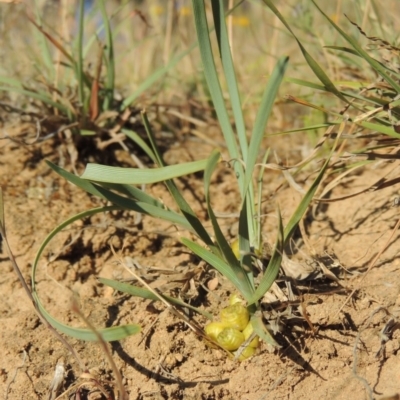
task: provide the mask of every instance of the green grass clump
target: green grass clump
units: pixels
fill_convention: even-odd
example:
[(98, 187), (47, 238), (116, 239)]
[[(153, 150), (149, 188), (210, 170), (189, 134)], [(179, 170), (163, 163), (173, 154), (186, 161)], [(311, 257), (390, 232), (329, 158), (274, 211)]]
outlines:
[[(246, 302), (252, 327), (259, 337), (271, 344), (277, 345), (263, 324), (259, 313), (260, 301), (274, 282), (279, 272), (283, 250), (307, 209), (323, 176), (327, 161), (322, 168), (285, 227), (278, 211), (278, 236), (269, 262), (258, 277), (254, 274), (257, 257), (262, 247), (262, 221), (260, 208), (262, 201), (262, 182), (266, 168), (257, 166), (258, 162), (266, 163), (269, 151), (262, 146), (268, 120), (288, 63), (288, 57), (279, 58), (264, 90), (256, 117), (249, 132), (245, 125), (240, 93), (226, 28), (224, 6), (223, 1), (212, 1), (212, 15), (215, 28), (212, 32), (208, 24), (205, 6), (202, 1), (193, 1), (193, 12), (198, 44), (206, 82), (236, 177), (240, 198), (238, 202), (239, 214), (238, 240), (239, 244), (239, 259), (235, 254), (223, 233), (212, 206), (210, 191), (212, 184), (212, 176), (219, 163), (224, 162), (218, 150), (213, 151), (207, 159), (171, 166), (166, 165), (156, 143), (155, 137), (145, 112), (141, 113), (150, 143), (150, 147), (135, 133), (126, 131), (127, 135), (145, 151), (157, 168), (136, 169), (112, 167), (94, 164), (88, 164), (83, 175), (78, 177), (50, 163), (50, 167), (66, 179), (90, 193), (112, 203), (112, 207), (104, 207), (84, 212), (68, 220), (54, 230), (43, 243), (34, 262), (32, 283), (38, 305), (40, 300), (36, 293), (35, 274), (41, 253), (54, 235), (77, 219), (114, 209), (133, 210), (152, 217), (172, 222), (196, 237), (196, 241), (183, 237), (181, 243), (227, 278)], [(173, 178), (203, 170), (204, 193), (208, 216), (212, 226), (212, 233), (207, 230), (204, 223), (198, 218), (190, 205), (184, 198)], [(163, 182), (175, 201), (178, 211), (166, 208), (164, 204), (134, 185)], [(160, 299), (182, 306), (188, 306), (176, 299), (168, 298), (162, 294), (157, 296), (146, 288), (142, 288), (110, 280), (100, 279), (102, 283), (137, 296)], [(81, 333), (67, 328), (51, 317), (51, 323), (64, 332), (86, 340), (95, 340), (92, 332)], [(229, 100), (234, 126), (221, 87), (222, 76), (216, 70), (217, 59), (221, 60), (223, 74), (229, 95)], [(119, 338), (130, 333), (124, 326), (112, 328), (114, 334)], [(217, 54), (213, 53), (210, 35), (215, 37)], [(106, 340), (117, 340), (113, 337), (107, 336), (101, 332)], [(259, 168), (256, 182), (255, 174)]]
[[(34, 111), (34, 115), (40, 118), (41, 132), (53, 135), (68, 130), (81, 135), (110, 134), (113, 128), (126, 122), (125, 112), (134, 106), (140, 97), (167, 74), (177, 63), (193, 50), (195, 43), (186, 50), (173, 55), (161, 66), (154, 70), (148, 69), (146, 77), (140, 81), (130, 93), (123, 92), (116, 94), (115, 88), (117, 77), (121, 78), (117, 72), (116, 65), (121, 69), (121, 55), (116, 54), (115, 41), (121, 30), (127, 17), (121, 18), (122, 10), (126, 13), (128, 5), (126, 2), (115, 9), (112, 15), (108, 14), (105, 0), (97, 1), (92, 13), (85, 15), (85, 0), (78, 0), (76, 27), (73, 40), (69, 41), (70, 32), (61, 32), (60, 25), (68, 31), (69, 25), (65, 3), (60, 4), (58, 12), (53, 12), (52, 18), (59, 22), (59, 26), (55, 27), (45, 22), (36, 0), (34, 14), (28, 5), (21, 16), (33, 29), (33, 34), (29, 39), (26, 52), (30, 52), (29, 61), (36, 73), (34, 77), (28, 79), (0, 75), (0, 91), (17, 94), (25, 99), (23, 107)], [(91, 14), (101, 15), (101, 21), (96, 28), (94, 33), (89, 32)], [(138, 43), (131, 43), (130, 47), (135, 48)], [(124, 77), (131, 83), (130, 75)], [(149, 23), (143, 18), (142, 24)], [(23, 63), (23, 56), (18, 62)], [(119, 14), (119, 20), (114, 17)], [(29, 30), (25, 35), (31, 35)]]
[[(327, 193), (347, 175), (362, 167), (375, 162), (391, 159), (390, 154), (397, 148), (400, 135), (400, 85), (399, 80), (400, 76), (395, 60), (399, 51), (397, 46), (382, 38), (392, 29), (385, 24), (378, 5), (372, 1), (373, 12), (363, 15), (359, 23), (345, 15), (349, 28), (345, 30), (330, 16), (326, 13), (319, 3), (312, 1), (313, 6), (317, 13), (324, 18), (326, 26), (334, 29), (336, 38), (340, 39), (343, 45), (327, 44), (324, 49), (336, 59), (337, 71), (334, 76), (330, 76), (312, 56), (292, 28), (271, 0), (263, 0), (295, 39), (308, 65), (319, 82), (300, 79), (289, 79), (293, 82), (320, 94), (322, 100), (319, 104), (300, 98), (291, 97), (291, 100), (323, 113), (326, 119), (324, 123), (304, 127), (286, 132), (291, 133), (301, 130), (311, 131), (322, 128), (327, 129), (325, 135), (319, 139), (316, 149), (333, 138), (338, 142), (337, 163), (332, 166), (331, 175), (336, 175), (335, 181), (324, 189), (321, 198)], [(375, 182), (358, 192), (343, 196), (342, 200), (371, 190), (377, 190), (396, 183), (396, 179), (391, 181), (385, 179)], [(362, 27), (367, 17), (371, 19), (371, 25), (383, 36), (379, 37), (366, 33)], [(338, 102), (336, 108), (329, 105), (333, 96)], [(309, 158), (317, 157), (315, 150)], [(393, 7), (399, 7), (393, 3)]]

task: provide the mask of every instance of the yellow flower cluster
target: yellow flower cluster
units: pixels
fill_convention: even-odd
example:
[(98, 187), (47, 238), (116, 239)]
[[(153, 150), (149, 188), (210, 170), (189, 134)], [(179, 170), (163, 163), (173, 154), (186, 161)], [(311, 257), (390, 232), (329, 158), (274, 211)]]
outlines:
[[(206, 335), (217, 342), (220, 346), (229, 351), (235, 351), (253, 334), (253, 328), (250, 319), (249, 313), (246, 307), (245, 307), (237, 301), (237, 297), (232, 296), (230, 301), (231, 305), (221, 310), (220, 316), (221, 322), (210, 322), (205, 328)], [(254, 355), (258, 346), (259, 340), (257, 335), (243, 350), (238, 358), (238, 360), (242, 361)]]

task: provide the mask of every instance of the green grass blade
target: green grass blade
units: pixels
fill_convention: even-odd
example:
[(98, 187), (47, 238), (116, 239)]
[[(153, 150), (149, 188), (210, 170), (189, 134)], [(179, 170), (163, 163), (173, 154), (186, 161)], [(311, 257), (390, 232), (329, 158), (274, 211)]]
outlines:
[[(257, 181), (258, 183), (258, 188), (257, 192), (258, 196), (257, 201), (257, 214), (258, 219), (261, 219), (262, 212), (263, 196), (263, 179), (265, 171), (265, 166), (267, 163), (270, 152), (269, 147), (265, 152), (265, 153), (261, 162), (261, 166), (259, 172)], [(257, 241), (254, 245), (256, 250), (261, 251), (262, 249), (262, 235), (261, 231), (262, 225), (259, 221), (257, 224), (257, 233), (256, 237)]]
[(233, 266), (228, 265), (224, 260), (208, 250), (196, 243), (186, 238), (181, 238), (182, 243), (198, 256), (212, 266), (229, 280), (233, 284), (246, 300), (250, 299), (252, 295), (251, 287), (249, 290), (248, 280), (247, 276), (241, 268), (237, 268)]
[(330, 157), (328, 157), (316, 178), (302, 199), (299, 205), (296, 210), (293, 214), (285, 228), (284, 233), (284, 245), (286, 246), (291, 237), (298, 225), (298, 224), (310, 205), (317, 189), (322, 179), (326, 169), (329, 163)]
[[(220, 152), (215, 152), (210, 158), (204, 173), (204, 185), (205, 195), (208, 213), (210, 219), (214, 230), (216, 241), (227, 263), (234, 271), (237, 277), (240, 274), (242, 277), (243, 270), (238, 260), (234, 254), (230, 246), (222, 232), (219, 225), (216, 217), (212, 209), (211, 204), (209, 189), (211, 184), (211, 177), (218, 163), (220, 158)], [(241, 284), (249, 286), (245, 289), (250, 293), (253, 289), (249, 279), (248, 280), (248, 275), (244, 274), (246, 278)]]
[(67, 115), (71, 114), (70, 113), (70, 110), (65, 106), (60, 103), (54, 101), (48, 96), (42, 93), (24, 89), (18, 87), (10, 86), (0, 86), (0, 91), (11, 92), (13, 92), (21, 94), (29, 98), (31, 98), (39, 100), (45, 104), (52, 107), (56, 108), (63, 113)]
[(361, 57), (359, 53), (353, 49), (342, 46), (336, 46), (330, 45), (332, 46), (324, 46), (324, 48), (329, 49), (336, 50), (347, 53), (360, 57)]
[(323, 84), (326, 90), (334, 94), (339, 98), (345, 102), (348, 103), (346, 99), (335, 86), (328, 76), (324, 71), (314, 59), (307, 51), (295, 34), (289, 25), (275, 6), (272, 0), (262, 0), (268, 6), (284, 25), (292, 35), (298, 44), (301, 51), (306, 61), (314, 73)]
[[(47, 245), (54, 237), (58, 233), (63, 229), (78, 220), (88, 217), (97, 213), (109, 211), (117, 209), (116, 207), (101, 207), (78, 214), (68, 219), (51, 231), (42, 243), (37, 253), (33, 263), (31, 276), (32, 294), (39, 309), (48, 322), (54, 327), (64, 333), (81, 340), (90, 341), (97, 341), (96, 333), (88, 329), (76, 328), (71, 327), (64, 324), (49, 314), (41, 302), (36, 287), (36, 274), (40, 258)], [(119, 340), (136, 333), (140, 332), (140, 327), (137, 325), (128, 325), (124, 326), (100, 329), (98, 331), (105, 341), (110, 341)]]
[(213, 318), (211, 314), (207, 312), (195, 307), (188, 304), (177, 298), (176, 298), (162, 294), (156, 295), (152, 292), (146, 289), (125, 283), (120, 282), (113, 280), (99, 277), (98, 280), (103, 284), (130, 295), (147, 299), (154, 301), (159, 301), (159, 295), (170, 303), (173, 304), (190, 309), (204, 316), (208, 319), (212, 320)]
[(106, 86), (105, 84), (106, 95), (104, 99), (103, 110), (108, 110), (111, 106), (113, 102), (114, 98), (115, 71), (115, 62), (114, 53), (113, 36), (108, 15), (106, 9), (105, 4), (105, 0), (99, 1), (99, 5), (102, 16), (105, 29), (106, 42), (105, 59), (106, 66), (107, 70), (106, 79)]
[(113, 190), (122, 194), (131, 199), (136, 200), (143, 203), (156, 206), (160, 208), (166, 208), (165, 204), (138, 188), (134, 186), (109, 183), (102, 183), (102, 188)]
[(120, 130), (135, 143), (146, 153), (155, 164), (157, 164), (157, 159), (153, 151), (141, 137), (135, 132), (131, 130), (125, 129)]
[(387, 126), (366, 121), (357, 121), (356, 124), (366, 129), (379, 132), (386, 135), (397, 139), (400, 137), (399, 133), (395, 132), (393, 127), (391, 126)]
[(85, 108), (84, 84), (83, 46), (84, 34), (84, 6), (85, 0), (79, 0), (79, 7), (78, 30), (77, 53), (77, 58), (76, 62), (74, 66), (77, 80), (78, 84), (78, 95), (79, 101), (82, 107)]
[[(241, 159), (235, 136), (229, 119), (215, 65), (210, 41), (204, 1), (200, 0), (192, 0), (193, 9), (196, 29), (201, 57), (204, 70), (204, 74), (207, 84), (223, 134), (231, 158), (236, 159)], [(243, 169), (240, 163), (235, 163), (234, 168), (239, 182), (243, 182), (244, 174)], [(241, 193), (243, 198), (245, 193)], [(242, 190), (242, 184), (239, 189)]]
[[(236, 130), (243, 160), (246, 164), (248, 147), (245, 124), (235, 71), (228, 37), (227, 32), (224, 11), (224, 0), (212, 0), (212, 8), (215, 26), (215, 31), (217, 38), (220, 55), (229, 93), (233, 114), (235, 120)], [(230, 140), (234, 141), (237, 139), (233, 135)], [(231, 131), (226, 132), (229, 134), (234, 133)]]
[(91, 194), (115, 204), (120, 209), (132, 210), (147, 215), (165, 220), (178, 225), (192, 232), (194, 230), (185, 217), (173, 211), (166, 209), (163, 204), (161, 208), (158, 202), (142, 202), (127, 198), (114, 193), (107, 189), (80, 178), (47, 161), (46, 161), (50, 168), (70, 182)]
[(273, 107), (277, 94), (287, 68), (289, 57), (282, 57), (277, 63), (272, 73), (264, 92), (259, 110), (258, 110), (251, 137), (249, 148), (249, 157), (246, 164), (246, 182), (249, 183), (253, 176), (254, 168), (258, 158), (267, 123)]
[(264, 324), (261, 317), (260, 317), (253, 315), (251, 318), (251, 323), (253, 327), (255, 333), (265, 342), (277, 348), (281, 347), (274, 339), (271, 334), (267, 329)]
[(21, 82), (17, 79), (5, 76), (0, 76), (0, 83), (6, 84), (8, 87), (12, 87), (17, 88), (22, 90), (24, 88)]
[[(75, 328), (62, 323), (48, 313), (39, 300), (37, 296), (33, 296), (37, 303), (38, 308), (46, 320), (55, 328), (61, 332), (74, 338), (85, 341), (98, 341), (96, 334), (91, 330), (83, 328)], [(96, 329), (105, 342), (118, 341), (127, 337), (138, 333), (141, 331), (141, 327), (136, 324), (131, 324), (127, 325), (123, 325), (108, 328)]]
[(284, 233), (281, 215), (278, 209), (278, 235), (274, 251), (266, 269), (261, 280), (252, 297), (248, 301), (249, 305), (258, 302), (270, 288), (275, 281), (278, 275), (281, 264), (282, 257), (284, 246)]
[(326, 91), (326, 90), (325, 86), (319, 84), (314, 82), (310, 82), (302, 79), (298, 79), (289, 77), (285, 77), (284, 80), (285, 82), (289, 82), (294, 83), (298, 85), (322, 91)]
[(145, 81), (141, 83), (135, 91), (123, 101), (120, 107), (120, 111), (124, 111), (128, 107), (138, 98), (145, 92), (157, 81), (168, 73), (172, 69), (177, 65), (179, 61), (192, 51), (197, 45), (197, 43), (193, 43), (188, 49), (180, 53), (175, 56), (164, 66), (160, 68), (148, 77)]
[[(54, 81), (55, 73), (55, 68), (52, 55), (46, 38), (40, 31), (35, 29), (34, 34), (36, 38), (36, 42), (39, 44), (41, 65), (42, 72), (43, 74), (43, 65), (48, 74), (47, 78), (46, 76), (47, 81), (52, 82)], [(35, 0), (35, 7), (36, 23), (40, 26), (44, 25), (40, 14), (40, 7), (37, 0)]]
[[(254, 219), (255, 214), (253, 210), (254, 210), (254, 201), (248, 199), (252, 199), (253, 192), (250, 188), (240, 211), (239, 218), (238, 238), (239, 242), (239, 251), (241, 262), (242, 267), (247, 270), (247, 276), (251, 284), (254, 293), (254, 277), (253, 273), (254, 269), (253, 264), (253, 260), (251, 254), (251, 247), (253, 244), (250, 238), (250, 232), (254, 233), (255, 220)], [(249, 201), (252, 203), (249, 205)]]
[(339, 122), (335, 123), (325, 123), (314, 125), (307, 126), (299, 128), (287, 130), (286, 131), (278, 132), (271, 134), (267, 135), (270, 136), (284, 135), (287, 134), (301, 132), (305, 132), (310, 130), (312, 131), (317, 130), (323, 128), (327, 128), (333, 125), (337, 125), (341, 124)]
[[(215, 254), (219, 254), (219, 250), (212, 240), (205, 228), (192, 209), (186, 201), (175, 184), (173, 180), (165, 180), (165, 184), (173, 197), (180, 210), (189, 223), (197, 234), (203, 241)], [(148, 136), (153, 149), (154, 155), (158, 164), (162, 167), (166, 166), (157, 146), (156, 140), (145, 112), (142, 112), (143, 121)]]
[[(245, 223), (247, 226), (250, 244), (252, 246), (257, 246), (258, 242), (258, 222), (254, 219), (255, 211), (255, 204), (253, 182), (254, 169), (258, 158), (267, 123), (276, 97), (285, 72), (288, 64), (288, 57), (279, 59), (268, 82), (263, 95), (260, 107), (257, 114), (249, 145), (248, 158), (246, 163), (244, 188), (242, 190), (246, 195), (246, 208), (247, 218), (242, 218), (239, 222), (239, 231), (241, 232), (243, 228), (241, 224)], [(243, 241), (239, 242), (245, 245)], [(239, 235), (243, 238), (243, 234)]]
[(208, 159), (191, 162), (151, 169), (129, 168), (114, 167), (110, 166), (88, 163), (81, 178), (87, 180), (98, 182), (103, 182), (138, 185), (141, 184), (149, 184), (163, 181), (197, 172), (204, 170)]
[[(313, 3), (320, 12), (326, 19), (339, 33), (349, 44), (351, 44), (356, 51), (385, 81), (391, 85), (394, 90), (398, 93), (400, 93), (400, 84), (394, 79), (386, 73), (386, 69), (377, 61), (370, 56), (358, 43), (357, 41), (345, 32), (337, 25), (333, 22), (314, 0), (312, 0)], [(263, 0), (266, 1), (271, 1), (269, 0)]]
[[(105, 23), (103, 22), (90, 37), (85, 41), (85, 45), (83, 49), (83, 57), (86, 58), (90, 50), (94, 43), (98, 42), (98, 38), (102, 36), (105, 29)], [(126, 3), (120, 5), (113, 9), (112, 15), (106, 18), (111, 22), (116, 15), (122, 15), (124, 11), (123, 8), (129, 7), (129, 2), (124, 2)], [(117, 25), (113, 25), (111, 29), (112, 29), (112, 34), (114, 38), (122, 29), (125, 29), (124, 19), (121, 20)], [(93, 13), (96, 19), (97, 7), (93, 7)], [(106, 0), (101, 0), (104, 1)], [(111, 28), (111, 23), (110, 26)]]

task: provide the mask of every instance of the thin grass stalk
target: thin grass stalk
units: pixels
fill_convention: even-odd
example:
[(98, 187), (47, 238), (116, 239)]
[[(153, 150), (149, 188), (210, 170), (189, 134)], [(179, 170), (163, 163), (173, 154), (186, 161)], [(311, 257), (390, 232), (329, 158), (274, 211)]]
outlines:
[[(64, 39), (68, 41), (69, 35), (69, 31), (67, 25), (67, 5), (66, 0), (61, 0), (59, 9), (58, 13), (61, 27), (60, 30), (61, 35)], [(58, 48), (56, 48), (55, 65), (54, 87), (59, 90), (59, 84), (61, 65), (62, 51)], [(56, 101), (58, 96), (56, 90), (53, 95), (53, 101)], [(55, 114), (58, 115), (58, 109), (55, 109)]]
[[(204, 1), (192, 0), (193, 10), (196, 29), (198, 38), (198, 42), (204, 70), (204, 74), (216, 112), (228, 150), (231, 159), (240, 160), (241, 156), (237, 144), (235, 135), (231, 125), (229, 116), (226, 107), (214, 60), (209, 34), (209, 30), (207, 21)], [(240, 162), (234, 162), (234, 168), (239, 184), (240, 191), (243, 189), (243, 185), (244, 173), (243, 168)], [(241, 192), (242, 200), (245, 196), (245, 193)]]
[(83, 109), (85, 109), (84, 87), (83, 54), (84, 29), (84, 0), (80, 0), (79, 3), (78, 33), (77, 52), (76, 74), (78, 83), (78, 95), (79, 101)]
[(257, 218), (258, 220), (256, 225), (257, 227), (257, 232), (256, 236), (257, 242), (253, 244), (256, 250), (262, 251), (262, 241), (261, 226), (262, 212), (263, 180), (264, 173), (268, 158), (270, 153), (270, 149), (268, 148), (263, 157), (261, 164), (260, 170), (258, 176), (258, 186), (257, 195), (258, 193), (257, 202)]
[[(215, 24), (215, 30), (225, 77), (227, 82), (230, 99), (231, 104), (241, 153), (241, 157), (245, 163), (247, 162), (248, 144), (246, 134), (246, 130), (238, 86), (233, 60), (230, 40), (228, 34), (225, 20), (224, 7), (224, 0), (212, 0), (212, 7)], [(230, 13), (228, 17), (232, 17)]]
[(163, 49), (164, 49), (163, 54), (163, 60), (165, 66), (168, 62), (170, 57), (171, 45), (172, 38), (173, 24), (175, 16), (175, 1), (167, 1), (166, 14), (166, 18), (165, 37)]
[[(170, 180), (165, 180), (165, 184), (179, 207), (182, 213), (188, 222), (193, 228), (193, 229), (203, 241), (213, 252), (215, 254), (220, 255), (220, 249), (215, 245), (210, 236), (202, 224), (199, 220), (190, 206), (186, 201), (172, 179)], [(156, 140), (145, 112), (142, 112), (143, 122), (148, 136), (150, 140), (155, 157), (159, 166), (164, 168), (165, 164), (160, 153), (156, 144)]]
[(253, 177), (255, 167), (261, 146), (268, 120), (277, 94), (288, 64), (288, 57), (282, 57), (277, 63), (265, 89), (261, 103), (255, 120), (249, 145), (248, 154), (245, 170), (245, 181), (242, 190), (246, 196), (246, 203), (242, 207), (246, 206), (247, 220), (241, 220), (248, 226), (244, 228), (239, 221), (239, 236), (243, 236), (241, 232), (243, 229), (248, 229), (249, 240), (251, 246), (255, 246), (259, 243), (257, 223), (259, 223), (255, 218), (256, 213), (255, 206), (255, 198)]
[[(41, 52), (41, 59), (44, 63), (45, 69), (46, 74), (47, 72), (46, 81), (53, 81), (55, 72), (53, 63), (52, 56), (48, 43), (44, 35), (43, 35), (36, 30), (34, 32), (37, 42), (39, 43), (39, 47)], [(35, 15), (36, 21), (39, 26), (42, 26), (43, 24), (40, 13), (40, 8), (37, 0), (35, 0)], [(44, 73), (43, 69), (41, 72)]]
[(115, 75), (115, 61), (114, 52), (113, 35), (110, 22), (110, 18), (108, 17), (105, 5), (105, 0), (99, 1), (101, 13), (103, 18), (103, 24), (105, 28), (106, 44), (106, 49), (104, 53), (104, 57), (107, 70), (106, 77), (106, 87), (105, 85), (106, 92), (103, 104), (103, 111), (108, 110), (112, 105), (114, 97)]

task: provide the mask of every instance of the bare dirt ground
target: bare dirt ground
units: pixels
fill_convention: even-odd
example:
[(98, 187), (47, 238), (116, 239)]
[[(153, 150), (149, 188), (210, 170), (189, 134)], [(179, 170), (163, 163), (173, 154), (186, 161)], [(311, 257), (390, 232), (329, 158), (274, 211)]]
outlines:
[[(145, 217), (138, 221), (134, 213), (122, 212), (111, 215), (98, 215), (75, 225), (50, 243), (41, 262), (37, 278), (40, 297), (49, 312), (61, 320), (77, 326), (84, 324), (71, 312), (72, 292), (77, 294), (81, 308), (93, 324), (99, 327), (135, 322), (142, 326), (142, 333), (110, 345), (113, 357), (120, 371), (131, 399), (232, 399), (251, 400), (274, 399), (392, 399), (400, 397), (400, 331), (397, 326), (400, 316), (400, 284), (399, 231), (390, 236), (399, 216), (396, 185), (386, 189), (318, 207), (305, 219), (305, 229), (308, 239), (300, 252), (306, 257), (327, 252), (339, 262), (338, 273), (340, 284), (327, 280), (306, 282), (299, 309), (308, 322), (276, 334), (282, 349), (272, 351), (262, 344), (256, 356), (240, 363), (227, 359), (225, 354), (209, 348), (181, 321), (169, 313), (163, 305), (117, 293), (98, 283), (98, 276), (116, 279), (128, 278), (110, 249), (111, 242), (119, 257), (133, 257), (142, 267), (141, 273), (156, 287), (181, 295), (185, 300), (216, 315), (221, 307), (225, 306), (231, 289), (222, 277), (218, 277), (218, 286), (207, 292), (207, 283), (217, 276), (186, 251), (179, 241), (181, 233), (173, 227)], [(101, 205), (100, 201), (67, 183), (50, 170), (44, 158), (71, 168), (65, 149), (58, 143), (50, 141), (28, 147), (4, 139), (0, 144), (0, 184), (5, 194), (5, 213), (9, 241), (25, 277), (29, 282), (32, 262), (41, 242), (54, 227), (73, 214)], [(65, 390), (78, 382), (84, 384), (78, 398), (103, 399), (82, 377), (77, 362), (54, 336), (39, 321), (11, 266), (3, 244), (0, 254), (0, 288), (2, 300), (0, 304), (0, 395), (7, 400), (47, 399), (57, 360), (64, 359), (66, 370)], [(276, 208), (278, 202), (286, 221), (300, 198), (298, 193), (286, 185), (280, 173), (271, 173), (266, 186), (266, 240), (273, 244)], [(111, 369), (99, 345), (68, 338), (93, 375), (104, 383), (113, 380)], [(331, 192), (330, 199), (355, 192), (377, 180), (394, 168), (396, 164), (382, 164), (361, 170)], [(222, 168), (216, 177), (214, 204), (219, 213), (236, 213), (237, 194), (234, 189), (232, 172)], [(191, 138), (169, 147), (165, 159), (170, 163), (208, 156), (212, 146)], [(185, 194), (200, 216), (205, 216), (201, 180), (194, 176), (180, 181)], [(119, 162), (129, 166), (129, 157), (121, 151), (108, 149)], [(160, 184), (149, 189), (169, 203)], [(235, 218), (224, 223), (228, 232), (235, 235)], [(369, 271), (370, 262), (388, 243), (388, 247)], [(324, 293), (315, 289), (319, 284), (331, 288)], [(200, 324), (206, 319), (195, 317)]]

